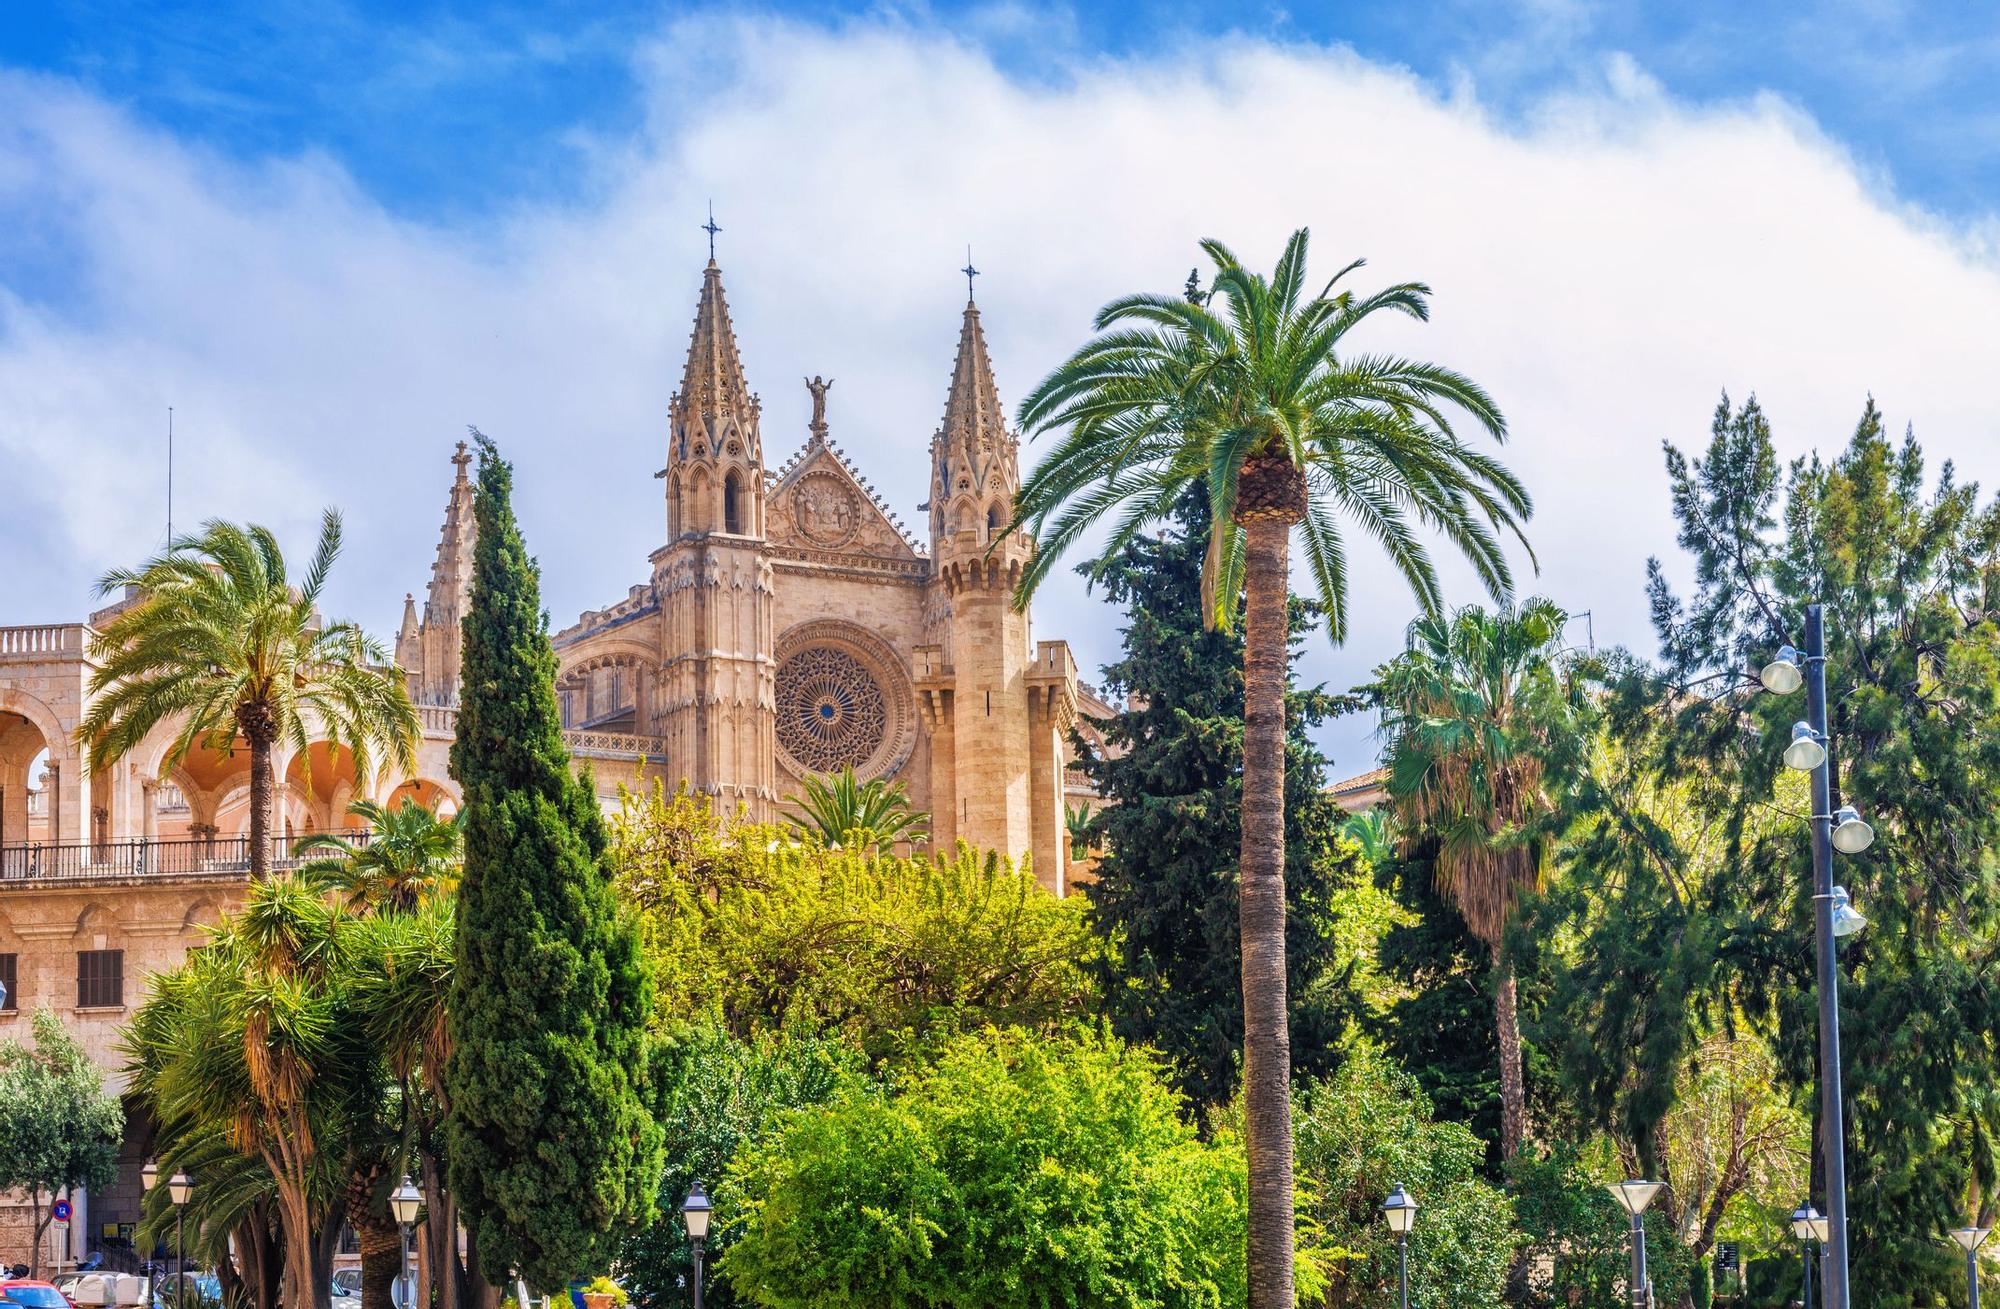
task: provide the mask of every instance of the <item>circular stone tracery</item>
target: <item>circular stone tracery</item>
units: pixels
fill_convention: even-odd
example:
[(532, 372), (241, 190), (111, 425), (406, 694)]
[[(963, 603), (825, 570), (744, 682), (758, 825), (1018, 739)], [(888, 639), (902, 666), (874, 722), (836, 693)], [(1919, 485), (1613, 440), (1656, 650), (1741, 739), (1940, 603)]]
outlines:
[(776, 732), (781, 746), (794, 762), (814, 773), (831, 773), (850, 767), (859, 769), (882, 747), (888, 727), (888, 709), (882, 687), (861, 661), (845, 650), (829, 646), (810, 646), (784, 659), (776, 673)]

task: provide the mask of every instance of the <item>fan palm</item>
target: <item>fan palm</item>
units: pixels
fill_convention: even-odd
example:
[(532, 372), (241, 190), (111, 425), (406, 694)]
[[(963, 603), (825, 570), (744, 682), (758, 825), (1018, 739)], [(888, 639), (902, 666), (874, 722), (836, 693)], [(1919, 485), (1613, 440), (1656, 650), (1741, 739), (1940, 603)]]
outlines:
[(860, 783), (850, 766), (833, 775), (804, 777), (799, 793), (792, 801), (797, 811), (787, 819), (796, 831), (817, 836), (828, 845), (887, 847), (903, 839), (917, 844), (927, 837), (927, 815), (912, 808), (903, 783), (890, 784), (879, 778)]
[(1407, 650), (1379, 671), (1369, 693), (1381, 712), (1389, 768), (1388, 793), (1408, 846), (1435, 850), (1434, 877), (1439, 893), (1457, 907), (1471, 932), (1491, 949), (1495, 970), (1495, 1029), (1499, 1049), (1503, 1156), (1513, 1158), (1528, 1134), (1515, 978), (1503, 950), (1504, 931), (1522, 893), (1540, 887), (1552, 856), (1567, 790), (1584, 765), (1589, 728), (1582, 683), (1562, 657), (1563, 611), (1547, 600), (1535, 599), (1490, 615), (1476, 608), (1420, 619), (1411, 626)]
[(1348, 817), (1341, 825), (1341, 835), (1355, 843), (1363, 857), (1371, 868), (1380, 867), (1393, 853), (1396, 845), (1393, 820), (1382, 808), (1374, 808)]
[(1293, 1240), (1288, 1038), (1285, 987), (1283, 765), (1288, 659), (1288, 552), (1292, 526), (1301, 526), (1306, 558), (1336, 642), (1348, 631), (1349, 525), (1376, 540), (1427, 611), (1440, 606), (1440, 589), (1420, 533), (1438, 531), (1464, 555), (1492, 594), (1508, 594), (1511, 574), (1500, 540), (1531, 512), (1527, 492), (1498, 462), (1459, 439), (1452, 422), (1464, 419), (1493, 439), (1504, 439), (1505, 421), (1487, 392), (1452, 369), (1387, 355), (1345, 352), (1350, 333), (1379, 313), (1427, 319), (1429, 288), (1408, 282), (1363, 295), (1339, 285), (1360, 263), (1345, 266), (1315, 295), (1306, 291), (1307, 232), (1294, 233), (1269, 279), (1248, 269), (1223, 244), (1202, 243), (1216, 270), (1210, 295), (1128, 295), (1105, 306), (1096, 317), (1097, 334), (1039, 384), (1022, 404), (1019, 423), (1029, 433), (1063, 433), (1018, 494), (1015, 524), (1031, 528), (1040, 546), (1016, 593), (1021, 605), (1084, 532), (1108, 518), (1111, 528), (1101, 564), (1110, 561), (1147, 526), (1170, 517), (1183, 490), (1205, 487), (1212, 523), (1203, 575), (1205, 616), (1215, 625), (1232, 623), (1240, 596), (1245, 608), (1245, 762), (1240, 871), (1246, 1134), (1250, 1178), (1249, 1309), (1291, 1309)]
[(423, 899), (455, 889), (461, 857), (460, 812), (441, 820), (434, 811), (407, 798), (396, 808), (363, 799), (349, 805), (349, 813), (362, 819), (371, 831), (367, 841), (358, 844), (334, 832), (314, 833), (294, 843), (295, 856), (321, 855), (298, 866), (299, 875), (347, 897), (349, 911), (362, 915), (373, 911), (410, 912)]
[(100, 594), (134, 587), (139, 599), (92, 636), (91, 706), (76, 731), (95, 771), (131, 754), (160, 724), (171, 724), (174, 735), (163, 765), (174, 765), (200, 744), (227, 753), (241, 739), (250, 753), (250, 868), (259, 881), (270, 876), (273, 797), (272, 754), (279, 742), (288, 742), (309, 767), (309, 746), (315, 738), (349, 750), (358, 776), (365, 776), (378, 750), (411, 767), (419, 725), (403, 676), (389, 663), (383, 648), (350, 622), (322, 623), (315, 609), (342, 541), (339, 515), (328, 510), (311, 563), (297, 586), (290, 581), (281, 548), (267, 528), (213, 521), (136, 570), (116, 569), (99, 580)]

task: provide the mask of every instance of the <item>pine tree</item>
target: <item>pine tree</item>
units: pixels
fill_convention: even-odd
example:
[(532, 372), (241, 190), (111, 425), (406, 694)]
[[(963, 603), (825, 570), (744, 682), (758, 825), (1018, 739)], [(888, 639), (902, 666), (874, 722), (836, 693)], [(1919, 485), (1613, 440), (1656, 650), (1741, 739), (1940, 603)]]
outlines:
[[(1108, 802), (1090, 825), (1104, 849), (1096, 881), (1085, 886), (1108, 949), (1106, 995), (1120, 1036), (1157, 1047), (1169, 1058), (1178, 1088), (1199, 1104), (1221, 1103), (1235, 1091), (1243, 1019), (1237, 889), (1242, 799), (1242, 632), (1206, 629), (1202, 617), (1201, 572), (1207, 537), (1206, 502), (1194, 493), (1184, 498), (1177, 526), (1158, 539), (1139, 539), (1096, 573), (1113, 601), (1129, 607), (1123, 658), (1103, 669), (1108, 689), (1130, 703), (1104, 726), (1111, 756), (1085, 752), (1082, 766)], [(1336, 700), (1316, 688), (1289, 693), (1286, 786), (1287, 949), (1292, 1068), (1301, 1076), (1329, 1072), (1347, 1008), (1333, 970), (1336, 890), (1357, 874), (1353, 849), (1339, 837), (1342, 813), (1324, 794), (1324, 761), (1305, 733), (1336, 709)], [(1294, 632), (1310, 630), (1311, 616), (1304, 602), (1294, 601)]]
[(485, 1275), (511, 1269), (536, 1288), (559, 1288), (576, 1276), (608, 1269), (625, 1225), (650, 1210), (661, 1166), (661, 1137), (645, 1106), (646, 1031), (652, 993), (635, 929), (620, 913), (611, 885), (606, 828), (590, 779), (573, 774), (561, 737), (554, 681), (556, 663), (539, 600), (537, 567), (528, 555), (510, 506), (511, 468), (482, 435), (476, 500), (477, 546), (469, 612), (464, 624), (462, 694), (451, 770), (465, 791), (464, 865), (449, 1023), (453, 1050), (447, 1074), (449, 1172)]

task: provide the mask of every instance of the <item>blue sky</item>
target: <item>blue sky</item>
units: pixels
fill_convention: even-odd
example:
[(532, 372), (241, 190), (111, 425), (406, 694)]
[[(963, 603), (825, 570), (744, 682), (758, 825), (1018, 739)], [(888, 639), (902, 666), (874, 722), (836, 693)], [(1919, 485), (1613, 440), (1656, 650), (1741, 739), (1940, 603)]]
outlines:
[[(1648, 555), (1674, 556), (1659, 446), (1702, 442), (1718, 394), (1759, 394), (1786, 455), (1837, 448), (1869, 394), (1969, 477), (2000, 484), (2000, 424), (1984, 382), (2000, 332), (2000, 22), (1974, 4), (1614, 5), (1578, 0), (1230, 8), (1182, 3), (744, 8), (600, 4), (470, 6), (212, 2), (13, 4), (0, 24), (0, 482), (0, 622), (72, 621), (88, 610), (91, 579), (158, 546), (165, 513), (160, 431), (177, 410), (176, 517), (254, 518), (303, 543), (325, 503), (345, 509), (351, 537), (329, 608), (390, 634), (406, 591), (424, 589), (457, 436), (477, 422), (517, 461), (520, 506), (556, 625), (623, 597), (663, 532), (656, 470), (705, 248), (697, 226), (714, 200), (731, 303), (774, 466), (804, 439), (804, 375), (834, 376), (833, 433), (908, 522), (926, 492), (923, 452), (944, 400), (970, 242), (1004, 402), (1015, 403), (1113, 294), (1179, 286), (1206, 235), (1266, 263), (1293, 226), (1313, 227), (1317, 264), (1365, 255), (1381, 281), (1418, 276), (1435, 286), (1433, 321), (1368, 343), (1453, 363), (1493, 390), (1514, 422), (1506, 457), (1539, 501), (1519, 587), (1592, 615), (1596, 639), (1651, 649), (1642, 588)], [(1310, 648), (1307, 675), (1344, 689), (1400, 645), (1411, 602), (1384, 568), (1361, 567), (1348, 646)], [(1038, 635), (1068, 637), (1087, 672), (1115, 656), (1118, 625), (1065, 573), (1037, 605)], [(1371, 763), (1369, 724), (1347, 719), (1324, 738), (1343, 773)], [(1440, 551), (1450, 601), (1483, 598)]]
[(1070, 5), (852, 5), (687, 6), (650, 3), (458, 4), (208, 0), (76, 0), (15, 6), (0, 34), (0, 62), (74, 79), (170, 130), (243, 157), (325, 150), (386, 206), (434, 215), (477, 211), (527, 195), (558, 196), (587, 181), (578, 138), (631, 131), (642, 115), (632, 53), (672, 17), (690, 12), (769, 12), (835, 25), (861, 18), (940, 27), (987, 46), (1003, 66), (1023, 75), (1058, 78), (1079, 61), (1136, 55), (1234, 32), (1278, 41), (1346, 44), (1365, 57), (1404, 66), (1443, 87), (1469, 78), (1492, 109), (1525, 113), (1556, 88), (1595, 80), (1606, 55), (1629, 54), (1676, 97), (1720, 101), (1768, 91), (1794, 104), (1900, 194), (1946, 214), (1971, 218), (1992, 212), (2000, 176), (2000, 14), (1983, 4), (1845, 0), (1793, 3), (1618, 4), (1574, 1), (1233, 5), (1146, 0)]

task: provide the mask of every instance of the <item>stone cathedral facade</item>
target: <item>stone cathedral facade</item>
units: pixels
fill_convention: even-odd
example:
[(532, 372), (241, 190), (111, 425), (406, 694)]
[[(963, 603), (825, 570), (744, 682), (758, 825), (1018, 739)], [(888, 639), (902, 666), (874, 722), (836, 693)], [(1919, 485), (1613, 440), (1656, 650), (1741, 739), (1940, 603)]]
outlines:
[[(1080, 685), (1067, 643), (1034, 638), (1029, 613), (1012, 608), (1011, 591), (1033, 547), (1025, 534), (1005, 532), (1019, 480), (1018, 443), (1004, 416), (976, 303), (966, 302), (941, 423), (931, 438), (927, 532), (915, 539), (830, 438), (825, 380), (810, 379), (815, 412), (802, 446), (775, 468), (767, 457), (759, 400), (747, 383), (717, 264), (706, 265), (681, 383), (670, 404), (662, 482), (666, 538), (624, 597), (555, 634), (565, 734), (607, 788), (658, 777), (708, 796), (721, 812), (775, 819), (803, 777), (852, 767), (858, 776), (903, 782), (915, 806), (931, 813), (932, 841), (947, 848), (958, 840), (1031, 860), (1039, 881), (1066, 891), (1065, 783), (1070, 728), (1108, 710)], [(471, 493), (463, 450), (422, 615), (409, 599), (396, 649), (417, 698), (434, 712), (456, 706), (459, 626), (469, 585), (472, 541)]]

